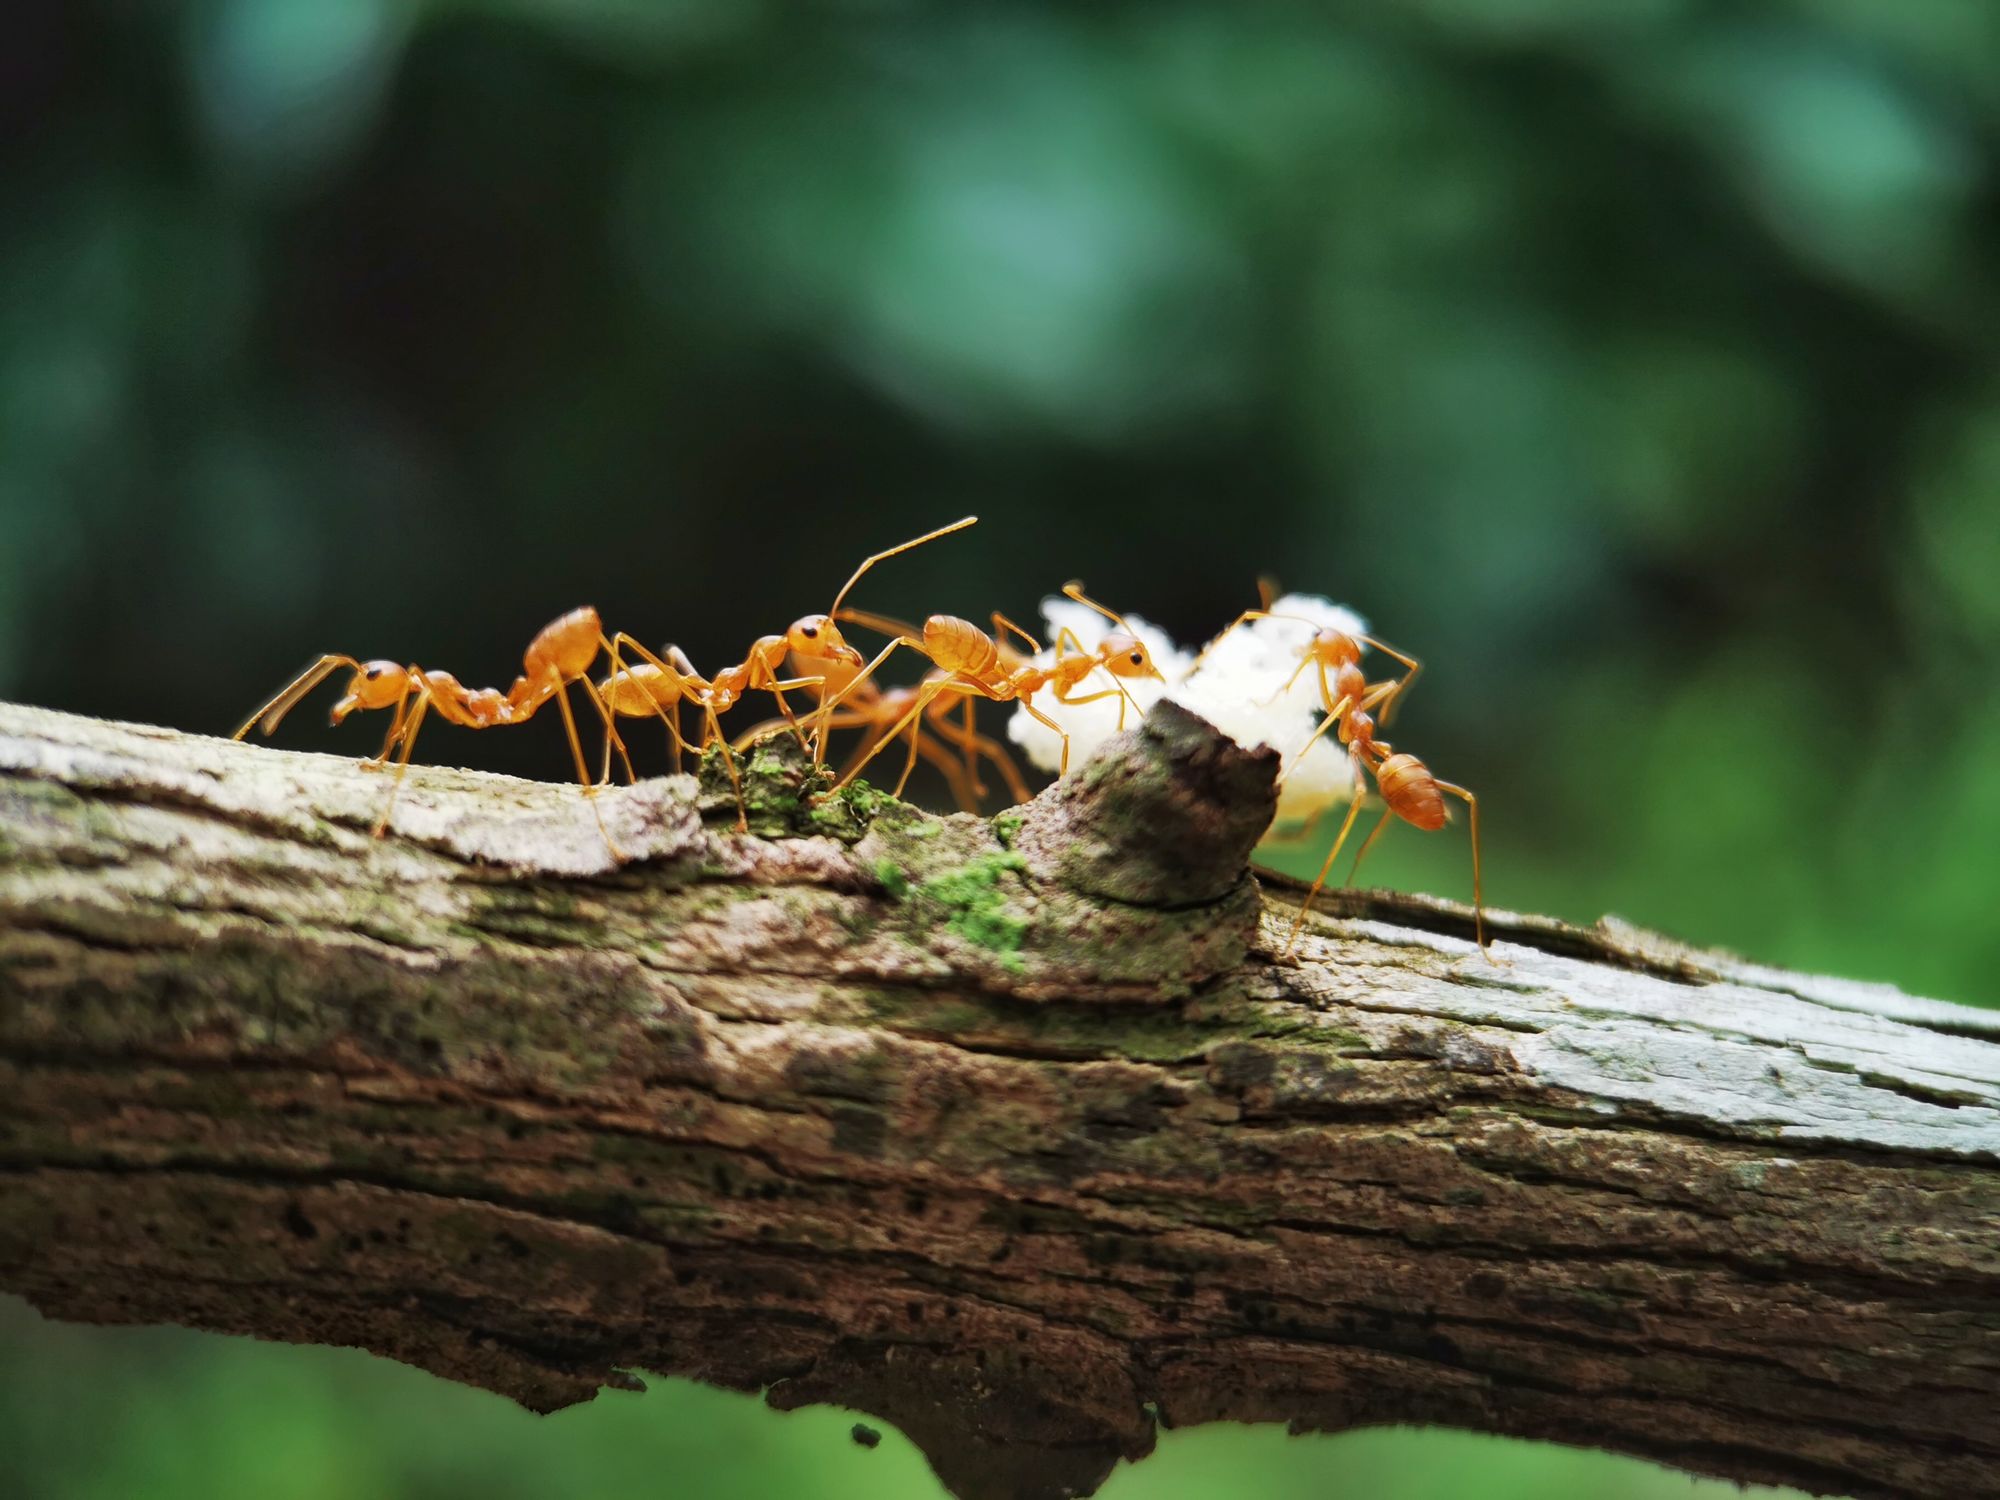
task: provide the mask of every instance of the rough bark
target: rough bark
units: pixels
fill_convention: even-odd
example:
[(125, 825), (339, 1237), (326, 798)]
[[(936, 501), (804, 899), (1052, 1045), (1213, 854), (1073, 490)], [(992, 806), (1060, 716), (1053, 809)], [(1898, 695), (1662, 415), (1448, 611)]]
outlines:
[(2000, 1496), (2000, 1016), (1748, 965), (1624, 928), (1494, 917), (1505, 968), (1476, 957), (1464, 908), (1415, 899), (1343, 898), (1280, 963), (1291, 905), (1243, 868), (1270, 811), (1272, 768), (1169, 709), (1030, 807), (989, 820), (931, 817), (866, 794), (810, 804), (794, 767), (765, 756), (749, 776), (753, 834), (737, 836), (725, 797), (679, 777), (603, 794), (448, 770), (414, 770), (386, 840), (368, 837), (387, 787), (353, 763), (0, 706), (0, 1285), (61, 1319), (177, 1324), (365, 1348), (550, 1410), (651, 1369), (766, 1393), (776, 1406), (839, 1401), (901, 1426), (960, 1497), (1085, 1494), (1165, 1422), (1442, 1423), (1639, 1453), (1703, 1473), (1865, 1496)]

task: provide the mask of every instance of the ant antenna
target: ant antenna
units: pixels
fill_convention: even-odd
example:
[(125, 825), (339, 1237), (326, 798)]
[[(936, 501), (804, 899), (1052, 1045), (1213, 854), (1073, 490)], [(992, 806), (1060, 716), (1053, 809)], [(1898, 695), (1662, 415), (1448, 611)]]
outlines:
[(1064, 585), (1062, 592), (1073, 601), (1081, 604), (1113, 622), (1125, 633), (1136, 637), (1137, 633), (1123, 616), (1093, 600), (1083, 593), (1083, 586), (1081, 580), (1073, 580)]
[(859, 566), (837, 595), (829, 614), (837, 616), (846, 595), (865, 573), (877, 563), (928, 542), (968, 527), (977, 522), (977, 516), (967, 516), (955, 522), (868, 557)]

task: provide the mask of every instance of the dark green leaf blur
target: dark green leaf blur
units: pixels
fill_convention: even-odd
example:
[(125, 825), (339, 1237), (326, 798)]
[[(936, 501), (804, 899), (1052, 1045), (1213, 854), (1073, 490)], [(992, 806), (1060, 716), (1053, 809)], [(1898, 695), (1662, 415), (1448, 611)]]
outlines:
[[(0, 697), (221, 733), (319, 651), (410, 659), (504, 686), (534, 629), (573, 604), (713, 665), (830, 597), (862, 554), (972, 510), (980, 526), (883, 566), (856, 601), (892, 613), (1031, 614), (1065, 579), (1196, 640), (1253, 600), (1260, 573), (1343, 600), (1429, 664), (1397, 739), (1483, 796), (1490, 899), (1585, 920), (1608, 910), (1699, 942), (1977, 1004), (1994, 998), (2000, 769), (2000, 9), (1960, 1), (1426, 0), (1379, 8), (1188, 1), (1091, 7), (653, 0), (67, 0), (0, 21)], [(64, 1499), (934, 1495), (937, 1489), (901, 1438), (859, 1448), (839, 1412), (790, 1415), (678, 1382), (545, 1419), (359, 1354), (46, 1325), (0, 1304), (0, 1457), (11, 1494)], [(1287, 1440), (1276, 1429), (1177, 1432), (1105, 1496), (1680, 1497), (1686, 1480), (1628, 1461), (1424, 1431)], [(428, 729), (419, 759), (566, 777), (558, 719), (501, 735)], [(1371, 878), (1463, 897), (1470, 888), (1463, 828), (1387, 838)], [(363, 755), (380, 727), (324, 725), (326, 692), (284, 726), (281, 742)]]

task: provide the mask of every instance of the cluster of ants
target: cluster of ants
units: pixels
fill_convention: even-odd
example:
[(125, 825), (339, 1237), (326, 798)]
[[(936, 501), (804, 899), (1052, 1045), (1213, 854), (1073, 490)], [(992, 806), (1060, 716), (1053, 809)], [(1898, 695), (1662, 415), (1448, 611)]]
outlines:
[[(678, 769), (683, 752), (716, 750), (736, 797), (739, 830), (748, 827), (737, 757), (768, 736), (790, 734), (818, 768), (835, 732), (859, 731), (861, 738), (837, 773), (836, 792), (900, 739), (907, 743), (898, 796), (920, 758), (940, 772), (962, 809), (976, 812), (986, 792), (979, 767), (992, 765), (1017, 803), (1030, 794), (1008, 750), (976, 727), (975, 706), (980, 700), (1016, 707), (1015, 739), (1032, 723), (1055, 735), (1057, 777), (1068, 772), (1072, 735), (1061, 719), (1084, 705), (1114, 700), (1120, 729), (1142, 683), (1152, 700), (1173, 690), (1138, 628), (1070, 583), (1063, 594), (1114, 627), (1106, 632), (1060, 626), (1050, 646), (996, 611), (990, 632), (963, 618), (936, 613), (917, 626), (844, 606), (848, 593), (877, 563), (976, 523), (967, 517), (864, 559), (825, 613), (808, 615), (753, 643), (742, 661), (704, 676), (676, 646), (654, 653), (625, 631), (607, 634), (594, 607), (571, 610), (538, 632), (524, 653), (522, 673), (507, 690), (467, 687), (447, 671), (335, 654), (321, 656), (235, 730), (239, 741), (255, 726), (268, 736), (303, 698), (339, 669), (352, 674), (330, 717), (336, 725), (355, 711), (390, 710), (389, 731), (371, 766), (395, 766), (395, 784), (374, 833), (384, 833), (421, 727), (430, 712), (466, 729), (525, 723), (553, 700), (562, 716), (579, 781), (588, 795), (607, 782), (614, 751), (631, 781), (636, 778), (617, 720), (652, 716), (665, 724)], [(1430, 832), (1446, 826), (1446, 795), (1462, 799), (1470, 810), (1476, 932), (1485, 951), (1476, 797), (1378, 737), (1422, 665), (1363, 632), (1343, 611), (1316, 619), (1277, 610), (1266, 586), (1258, 609), (1246, 610), (1203, 649), (1183, 679), (1189, 683), (1237, 631), (1284, 622), (1283, 654), (1297, 659), (1278, 698), (1314, 673), (1318, 725), (1288, 756), (1279, 778), (1292, 777), (1326, 735), (1344, 751), (1349, 806), (1341, 829), (1296, 917), (1284, 952), (1288, 954), (1347, 840), (1371, 779), (1386, 809), (1357, 854), (1348, 881), (1393, 817)], [(603, 763), (593, 777), (585, 758), (568, 689), (579, 686), (605, 728)], [(770, 694), (779, 713), (730, 739), (720, 722), (749, 693)], [(911, 650), (930, 664), (916, 685), (885, 688), (876, 674), (897, 650)], [(1370, 682), (1360, 663), (1366, 648), (1378, 649), (1401, 665), (1401, 674)], [(843, 623), (885, 635), (888, 643), (869, 659), (846, 640)], [(682, 732), (682, 705), (699, 715), (700, 737), (692, 746)], [(1316, 795), (1308, 814), (1315, 820), (1329, 802)], [(809, 695), (811, 707), (797, 710), (789, 694)], [(601, 657), (607, 674), (592, 681)]]

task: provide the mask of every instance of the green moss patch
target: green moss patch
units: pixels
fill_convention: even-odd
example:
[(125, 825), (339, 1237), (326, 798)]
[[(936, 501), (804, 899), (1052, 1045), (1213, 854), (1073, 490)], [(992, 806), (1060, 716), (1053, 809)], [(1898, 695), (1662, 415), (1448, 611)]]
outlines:
[(734, 755), (736, 780), (733, 784), (719, 744), (703, 750), (698, 771), (699, 805), (704, 818), (711, 823), (733, 823), (738, 810), (737, 788), (740, 784), (743, 814), (749, 831), (767, 839), (809, 834), (829, 836), (850, 844), (860, 839), (877, 817), (902, 805), (862, 780), (835, 791), (835, 775), (828, 765), (813, 766), (792, 738), (783, 735)]
[(1024, 966), (1019, 956), (1030, 922), (1011, 907), (1006, 883), (1026, 869), (1026, 862), (1019, 854), (1004, 852), (981, 856), (948, 873), (924, 882), (917, 892), (919, 898), (944, 908), (946, 928), (973, 944), (1002, 956), (1003, 966), (1018, 973)]

